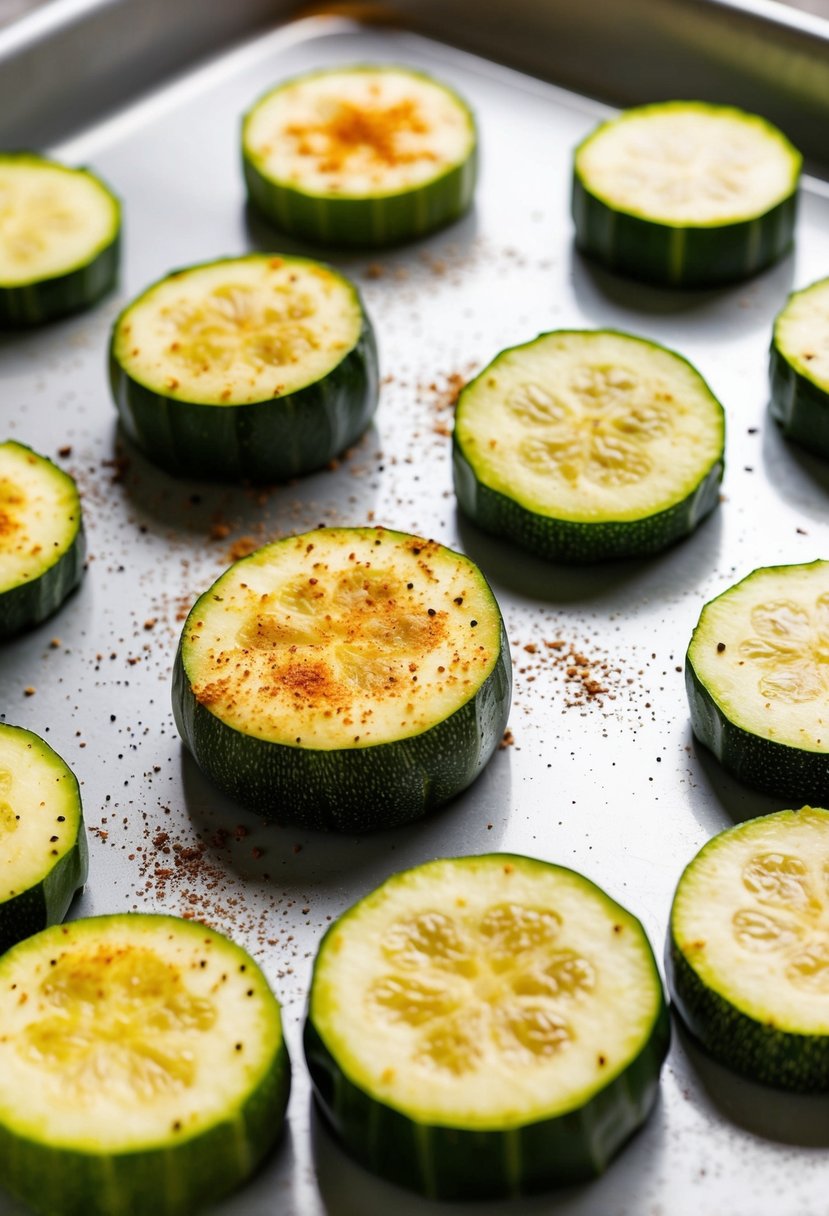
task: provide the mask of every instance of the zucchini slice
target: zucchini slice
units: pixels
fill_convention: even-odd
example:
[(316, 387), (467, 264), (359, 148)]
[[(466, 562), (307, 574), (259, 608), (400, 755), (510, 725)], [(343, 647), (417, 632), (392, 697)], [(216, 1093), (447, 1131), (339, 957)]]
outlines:
[(45, 457), (14, 441), (0, 443), (0, 638), (8, 637), (37, 624), (53, 614), (80, 582), (84, 571), (85, 545), (80, 499), (75, 481)]
[(672, 992), (679, 1014), (707, 1051), (727, 1067), (767, 1085), (794, 1091), (829, 1091), (829, 845), (829, 810), (806, 807), (759, 817), (726, 830), (707, 843), (683, 872), (673, 901), (666, 955)]
[(775, 321), (770, 357), (771, 412), (785, 434), (819, 455), (829, 458), (829, 277), (790, 295), (787, 303)]
[(310, 241), (339, 245), (376, 247), (414, 239), (456, 220), (472, 204), (477, 172), (477, 138), (474, 117), (465, 102), (451, 89), (421, 72), (397, 66), (360, 65), (312, 72), (284, 82), (257, 101), (244, 118), (242, 134), (243, 170), (251, 203), (283, 231)]
[(218, 479), (282, 481), (324, 466), (362, 435), (376, 408), (378, 396), (377, 354), (373, 332), (355, 285), (329, 266), (303, 258), (262, 253), (197, 265), (174, 273), (149, 288), (123, 311), (114, 325), (110, 353), (111, 390), (125, 430), (151, 460), (173, 474)]
[(0, 154), (0, 326), (37, 325), (88, 307), (115, 286), (118, 274), (120, 234), (120, 203), (102, 181), (88, 170), (73, 169), (29, 152)]
[(649, 943), (639, 922), (587, 879), (568, 869), (525, 857), (497, 854), (435, 861), (392, 877), (349, 910), (325, 934), (314, 967), (305, 1032), (305, 1052), (319, 1105), (346, 1149), (370, 1170), (432, 1198), (461, 1199), (517, 1195), (599, 1174), (649, 1114), (657, 1095), (660, 1068), (669, 1046), (669, 1023), (661, 982)]
[(429, 540), (380, 528), (330, 528), (278, 540), (233, 565), (195, 604), (185, 623), (174, 668), (173, 707), (178, 729), (197, 762), (220, 790), (268, 818), (313, 827), (357, 832), (405, 823), (450, 800), (477, 777), (503, 736), (510, 704), (511, 672), (509, 648), (499, 607), (481, 572), (469, 559)]
[(829, 802), (829, 680), (826, 657), (829, 652), (829, 562), (819, 560), (809, 564), (768, 567), (757, 570), (704, 606), (686, 655), (686, 684), (694, 733), (730, 773), (748, 785), (790, 799)]
[(25, 729), (0, 723), (0, 954), (24, 938), (63, 919), (75, 894), (86, 881), (88, 855), (79, 785), (70, 768), (44, 740)]
[(541, 335), (529, 343), (502, 351), (461, 393), (456, 410), (453, 448), (455, 489), (461, 510), (485, 531), (507, 538), (545, 559), (576, 563), (656, 552), (692, 531), (717, 504), (723, 471), (724, 411), (702, 378), (684, 358), (656, 344), (618, 331), (561, 331)]
[(792, 245), (802, 156), (778, 129), (760, 117), (735, 108), (694, 101), (676, 101), (636, 107), (601, 125), (575, 149), (572, 207), (578, 249), (620, 274), (672, 287), (713, 286), (750, 277), (782, 256)]
[(242, 949), (204, 925), (167, 916), (122, 914), (77, 921), (48, 929), (11, 949), (0, 961), (0, 1178), (9, 1190), (45, 1216), (183, 1216), (229, 1192), (250, 1176), (280, 1135), (290, 1084), (290, 1064), (282, 1035), (279, 1006), (258, 967)]

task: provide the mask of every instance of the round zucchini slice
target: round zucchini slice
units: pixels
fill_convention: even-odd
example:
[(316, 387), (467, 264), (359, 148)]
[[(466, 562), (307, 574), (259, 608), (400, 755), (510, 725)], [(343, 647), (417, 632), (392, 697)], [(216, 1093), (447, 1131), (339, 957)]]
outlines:
[(88, 170), (73, 169), (29, 152), (0, 153), (0, 326), (35, 326), (88, 307), (113, 288), (118, 276), (120, 232), (120, 203), (102, 181)]
[(80, 499), (75, 481), (45, 457), (14, 441), (0, 443), (0, 638), (6, 638), (39, 623), (54, 613), (80, 582), (84, 571), (85, 545)]
[(48, 929), (13, 948), (0, 959), (0, 1176), (10, 1192), (47, 1216), (184, 1216), (230, 1192), (251, 1175), (280, 1135), (290, 1084), (290, 1067), (277, 1003), (258, 967), (242, 949), (204, 925), (167, 916), (122, 914), (77, 921)]
[(505, 350), (463, 389), (457, 405), (454, 434), (454, 485), (461, 510), (483, 530), (507, 538), (545, 559), (575, 563), (653, 553), (691, 532), (717, 504), (723, 471), (724, 411), (702, 378), (684, 358), (656, 344), (618, 331), (561, 331), (543, 334), (529, 343)]
[(25, 937), (62, 920), (76, 892), (83, 886), (87, 876), (87, 849), (79, 785), (70, 768), (44, 740), (25, 729), (0, 723), (0, 954)]
[(829, 642), (829, 561), (816, 561), (809, 564), (769, 567), (757, 570), (704, 606), (686, 655), (686, 684), (694, 733), (731, 774), (752, 787), (790, 799), (829, 802), (829, 688), (826, 659)]
[(392, 877), (333, 924), (322, 941), (314, 967), (305, 1032), (305, 1051), (318, 1102), (344, 1147), (370, 1170), (434, 1199), (515, 1196), (599, 1174), (646, 1118), (656, 1100), (660, 1069), (669, 1045), (669, 1023), (661, 982), (649, 943), (639, 922), (587, 879), (568, 869), (525, 857), (497, 854), (435, 861)]
[(173, 273), (152, 286), (122, 312), (114, 326), (110, 351), (112, 393), (126, 432), (151, 460), (173, 474), (221, 480), (282, 481), (324, 466), (362, 435), (376, 408), (378, 396), (377, 354), (373, 331), (355, 285), (332, 268), (304, 258), (256, 254), (193, 266)]
[(820, 456), (829, 457), (829, 277), (790, 295), (787, 303), (775, 321), (770, 358), (771, 412), (785, 434)]
[(829, 835), (829, 811), (806, 807), (760, 817), (726, 830), (707, 843), (683, 872), (674, 898), (668, 935), (667, 962), (671, 989), (678, 1012), (705, 1049), (722, 1064), (760, 1083), (792, 1091), (829, 1091)]
[(376, 247), (418, 238), (457, 219), (472, 203), (477, 173), (477, 138), (474, 117), (465, 102), (449, 87), (418, 71), (397, 66), (360, 65), (312, 72), (284, 82), (260, 99), (245, 116), (242, 133), (243, 169), (251, 203), (283, 231), (307, 240), (337, 245)]
[(429, 540), (380, 528), (331, 528), (276, 541), (233, 565), (195, 604), (186, 621), (174, 667), (173, 707), (178, 730), (201, 768), (223, 792), (270, 819), (312, 827), (357, 832), (397, 825), (419, 817), (457, 795), (479, 775), (503, 736), (510, 704), (512, 666), (500, 608), (480, 571), (469, 559)]
[(713, 286), (750, 277), (782, 256), (792, 245), (802, 156), (778, 129), (760, 117), (735, 108), (694, 101), (676, 101), (636, 107), (601, 125), (575, 149), (572, 203), (577, 248), (622, 275), (672, 287)]

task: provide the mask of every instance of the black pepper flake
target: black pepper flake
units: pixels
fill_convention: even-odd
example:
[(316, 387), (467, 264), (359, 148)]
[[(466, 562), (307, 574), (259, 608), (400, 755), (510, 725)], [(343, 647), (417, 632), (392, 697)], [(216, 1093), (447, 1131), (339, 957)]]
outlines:
[(473, 628), (477, 626), (478, 625), (478, 621), (476, 619), (472, 619), (470, 622), (470, 626)]
[(428, 615), (433, 618), (436, 614), (436, 610), (432, 608), (428, 608)]
[(718, 653), (723, 653), (726, 649), (726, 644), (723, 642), (718, 642), (716, 648)]

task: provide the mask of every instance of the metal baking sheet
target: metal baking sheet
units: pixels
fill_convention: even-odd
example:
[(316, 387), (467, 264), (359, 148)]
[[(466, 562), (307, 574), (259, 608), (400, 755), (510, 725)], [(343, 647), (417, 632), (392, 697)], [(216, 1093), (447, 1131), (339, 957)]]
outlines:
[[(789, 290), (829, 273), (829, 188), (815, 176), (805, 182), (795, 254), (752, 282), (726, 291), (677, 294), (631, 285), (586, 265), (572, 250), (568, 203), (571, 149), (607, 110), (592, 100), (410, 32), (311, 17), (245, 40), (51, 147), (56, 156), (97, 168), (126, 202), (125, 259), (120, 291), (92, 312), (37, 333), (0, 336), (1, 431), (48, 454), (77, 478), (83, 494), (91, 560), (82, 588), (49, 623), (1, 648), (0, 685), (3, 718), (42, 733), (73, 767), (81, 781), (91, 846), (91, 879), (72, 916), (128, 909), (169, 911), (205, 918), (252, 950), (282, 1001), (295, 1074), (286, 1138), (253, 1183), (215, 1210), (225, 1216), (386, 1216), (470, 1210), (424, 1202), (372, 1178), (342, 1155), (313, 1111), (299, 1042), (312, 955), (329, 920), (395, 870), (438, 856), (506, 849), (562, 862), (588, 874), (641, 917), (659, 955), (679, 871), (706, 839), (732, 822), (782, 806), (732, 782), (692, 740), (680, 668), (701, 603), (758, 565), (827, 556), (829, 466), (784, 443), (767, 414), (766, 355), (772, 319)], [(282, 77), (311, 67), (372, 59), (420, 66), (453, 83), (474, 105), (481, 127), (483, 166), (477, 204), (470, 216), (426, 242), (382, 256), (330, 258), (358, 281), (379, 331), (384, 384), (376, 423), (337, 467), (280, 489), (224, 489), (167, 478), (122, 442), (107, 389), (104, 356), (111, 322), (124, 302), (169, 268), (254, 248), (292, 249), (245, 211), (237, 148), (239, 116), (253, 98)], [(225, 801), (208, 785), (179, 743), (170, 711), (170, 668), (184, 612), (235, 555), (270, 538), (318, 525), (371, 522), (419, 532), (466, 550), (487, 572), (504, 610), (516, 666), (511, 745), (498, 752), (478, 782), (449, 808), (410, 828), (361, 838), (334, 838), (267, 825)], [(558, 326), (608, 326), (630, 330), (677, 348), (699, 367), (727, 408), (727, 468), (721, 507), (694, 536), (660, 557), (574, 570), (544, 564), (485, 537), (458, 517), (452, 495), (448, 437), (456, 385), (505, 346)], [(676, 1032), (654, 1116), (601, 1180), (516, 1204), (476, 1205), (481, 1216), (773, 1216), (826, 1216), (829, 1103), (782, 1096), (736, 1080), (698, 1055)], [(602, 692), (589, 692), (572, 667), (586, 667)], [(1, 1216), (19, 1210), (0, 1197)]]

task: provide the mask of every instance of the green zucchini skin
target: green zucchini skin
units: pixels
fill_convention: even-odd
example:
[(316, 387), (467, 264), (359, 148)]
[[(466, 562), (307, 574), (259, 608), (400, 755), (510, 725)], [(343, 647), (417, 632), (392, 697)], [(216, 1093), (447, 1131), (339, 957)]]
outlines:
[(359, 833), (398, 826), (421, 817), (455, 797), (475, 780), (495, 751), (507, 726), (512, 684), (509, 644), (502, 622), (499, 657), (493, 669), (471, 700), (423, 734), (364, 748), (325, 750), (293, 747), (242, 734), (226, 724), (196, 699), (183, 665), (181, 642), (174, 662), (172, 703), (175, 721), (184, 742), (210, 780), (233, 799), (270, 820), (309, 828)]
[(435, 1200), (456, 1200), (517, 1197), (598, 1177), (641, 1125), (657, 1100), (660, 1067), (667, 1053), (670, 1039), (669, 1015), (664, 1001), (648, 1042), (637, 1057), (609, 1085), (578, 1110), (515, 1129), (512, 1133), (466, 1130), (454, 1127), (421, 1125), (367, 1094), (343, 1072), (331, 1055), (309, 1017), (304, 1032), (305, 1055), (318, 1104), (330, 1128), (349, 1153), (372, 1172)]
[(248, 157), (243, 157), (243, 170), (250, 201), (261, 214), (286, 234), (320, 245), (371, 249), (396, 245), (415, 240), (452, 223), (468, 210), (473, 200), (478, 172), (478, 151), (474, 150), (462, 164), (449, 169), (440, 177), (412, 191), (366, 198), (316, 196), (267, 178)]
[(379, 379), (376, 341), (371, 323), (363, 311), (363, 326), (357, 342), (336, 367), (322, 379), (281, 397), (236, 406), (222, 407), (178, 400), (159, 393), (131, 377), (114, 356), (115, 330), (110, 348), (109, 369), (112, 395), (126, 434), (151, 461), (175, 476), (227, 481), (282, 482), (325, 466), (363, 435), (378, 405)]
[(723, 461), (716, 462), (689, 497), (656, 514), (636, 520), (589, 523), (553, 518), (531, 511), (516, 501), (480, 481), (458, 442), (453, 439), (453, 474), (456, 497), (463, 513), (485, 532), (514, 542), (538, 557), (568, 564), (588, 564), (592, 562), (653, 554), (671, 545), (692, 532), (717, 505), (724, 468)]
[(760, 791), (796, 801), (800, 800), (820, 805), (829, 802), (829, 754), (802, 750), (774, 740), (769, 740), (745, 730), (728, 719), (699, 677), (689, 657), (685, 656), (685, 681), (693, 732), (696, 738), (715, 755), (725, 770), (745, 784)]
[[(803, 373), (787, 358), (780, 340), (779, 328), (788, 304), (776, 319), (769, 355), (770, 413), (786, 436), (821, 457), (829, 458), (829, 392), (813, 379)], [(824, 284), (817, 283), (789, 297), (790, 304), (798, 297)]]
[(287, 1104), (290, 1086), (290, 1065), (284, 1044), (257, 1093), (231, 1119), (223, 1120), (201, 1135), (175, 1144), (106, 1158), (78, 1150), (50, 1148), (50, 1169), (44, 1170), (43, 1147), (0, 1126), (0, 1175), (9, 1191), (43, 1216), (186, 1216), (231, 1192), (245, 1181), (273, 1147), (281, 1132), (281, 1115)]
[(797, 194), (793, 193), (763, 215), (749, 220), (717, 226), (698, 226), (672, 227), (647, 220), (612, 207), (592, 193), (574, 170), (571, 207), (575, 228), (575, 242), (579, 252), (618, 274), (654, 285), (675, 288), (701, 288), (725, 285), (752, 277), (784, 256), (792, 248), (797, 210)]
[[(79, 783), (70, 768), (61, 760), (61, 775), (69, 784), (78, 808), (78, 823), (75, 841), (39, 883), (0, 903), (0, 955), (19, 942), (51, 925), (59, 923), (63, 920), (76, 893), (82, 889), (88, 877), (88, 846), (84, 823)], [(1, 729), (5, 732), (11, 731), (31, 739), (34, 747), (60, 760), (54, 750), (40, 737), (20, 727), (3, 724)]]
[(679, 947), (674, 936), (672, 919), (668, 933), (665, 958), (666, 975), (674, 1006), (682, 1021), (705, 1052), (725, 1067), (764, 1085), (792, 1092), (815, 1093), (829, 1091), (829, 1037), (796, 1034), (760, 1022), (746, 1015), (718, 993), (704, 984)]
[(1, 446), (14, 448), (19, 453), (30, 454), (41, 468), (47, 466), (52, 477), (61, 480), (71, 491), (75, 530), (71, 543), (60, 552), (56, 560), (39, 575), (0, 592), (0, 641), (14, 636), (39, 624), (54, 614), (80, 583), (85, 569), (86, 542), (80, 498), (74, 480), (50, 461), (27, 446), (12, 440)]
[(56, 613), (63, 603), (81, 582), (85, 567), (86, 551), (86, 540), (79, 509), (79, 528), (73, 544), (38, 578), (0, 593), (0, 640), (10, 638), (41, 623)]
[[(0, 284), (0, 328), (26, 328), (44, 324), (89, 308), (114, 289), (118, 281), (121, 253), (121, 202), (98, 176), (86, 170), (76, 170), (95, 182), (96, 186), (108, 196), (113, 208), (114, 220), (112, 239), (97, 251), (90, 260), (61, 274), (21, 284)], [(33, 152), (21, 151), (0, 154), (0, 161), (50, 165), (56, 163)]]
[[(413, 69), (405, 68), (405, 75), (438, 86), (451, 97), (468, 122), (472, 137), (470, 150), (464, 159), (430, 180), (411, 188), (365, 196), (316, 192), (304, 189), (297, 182), (277, 179), (264, 172), (248, 147), (248, 128), (259, 106), (285, 85), (281, 85), (257, 100), (244, 117), (242, 125), (242, 169), (250, 203), (264, 217), (282, 231), (301, 240), (325, 246), (371, 249), (397, 245), (420, 238), (457, 220), (469, 209), (473, 201), (478, 175), (478, 140), (474, 114), (460, 95), (443, 83)], [(357, 65), (354, 72), (395, 71), (387, 66)], [(308, 72), (309, 79), (327, 72)]]
[(40, 1143), (0, 1123), (0, 1177), (8, 1191), (42, 1216), (186, 1216), (215, 1202), (244, 1183), (272, 1150), (282, 1135), (283, 1119), (291, 1089), (291, 1064), (283, 1036), (255, 1090), (229, 1115), (199, 1133), (173, 1141), (169, 1138), (139, 1150), (110, 1154)]

